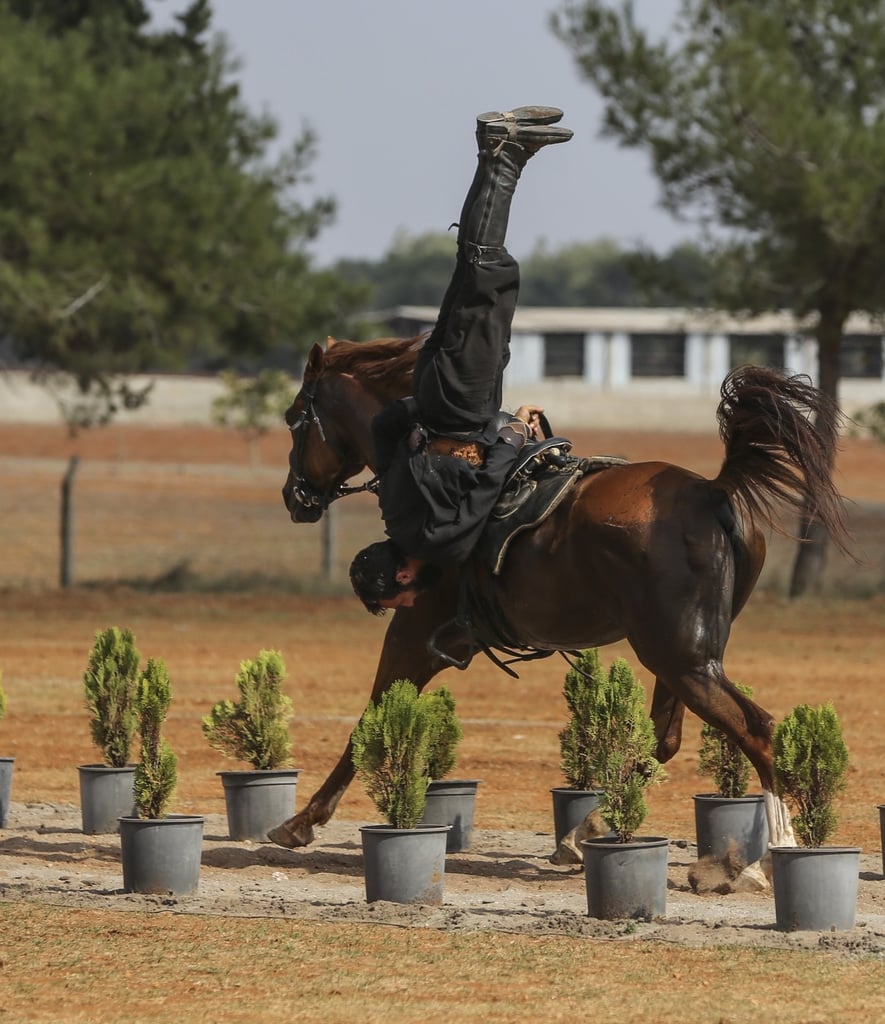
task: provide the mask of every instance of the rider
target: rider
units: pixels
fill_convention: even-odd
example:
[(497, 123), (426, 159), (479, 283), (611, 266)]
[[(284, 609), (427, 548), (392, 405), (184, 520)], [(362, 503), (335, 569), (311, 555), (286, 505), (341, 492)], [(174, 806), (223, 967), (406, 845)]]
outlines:
[(509, 359), (510, 330), (519, 288), (519, 266), (504, 246), (511, 202), (520, 174), (528, 159), (544, 146), (569, 141), (573, 131), (556, 125), (563, 113), (555, 107), (528, 106), (503, 113), (489, 112), (477, 117), (478, 165), (458, 222), (456, 265), (433, 331), (419, 353), (413, 375), (413, 397), (393, 402), (374, 418), (373, 429), (381, 511), (389, 539), (361, 550), (351, 564), (350, 575), (355, 592), (372, 613), (413, 604), (418, 594), (441, 575), (440, 564), (460, 564), (470, 555), (509, 471), (527, 439), (539, 430), (541, 408), (522, 405), (513, 416), (500, 412), (503, 374)]

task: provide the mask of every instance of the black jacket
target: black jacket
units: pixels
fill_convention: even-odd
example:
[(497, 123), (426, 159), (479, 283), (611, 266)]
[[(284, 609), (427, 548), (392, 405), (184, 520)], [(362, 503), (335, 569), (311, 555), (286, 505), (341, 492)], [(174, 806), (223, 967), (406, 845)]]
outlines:
[(487, 447), (484, 467), (475, 467), (459, 457), (429, 453), (425, 447), (428, 432), (416, 423), (408, 402), (396, 401), (383, 410), (373, 421), (373, 435), (379, 479), (379, 499), (387, 535), (408, 555), (439, 564), (464, 562), (473, 549), (521, 447), (521, 439), (508, 430), (499, 431), (500, 423), (493, 419), (477, 439)]

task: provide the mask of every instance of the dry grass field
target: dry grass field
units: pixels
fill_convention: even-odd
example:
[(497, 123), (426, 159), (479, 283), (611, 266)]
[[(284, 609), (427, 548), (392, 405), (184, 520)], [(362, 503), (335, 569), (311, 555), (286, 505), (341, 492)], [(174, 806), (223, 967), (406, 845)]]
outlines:
[[(320, 528), (290, 525), (278, 494), (285, 474), (288, 436), (274, 432), (253, 451), (234, 434), (210, 429), (106, 429), (70, 442), (59, 428), (0, 426), (0, 667), (10, 706), (0, 728), (0, 754), (16, 758), (13, 801), (73, 804), (78, 800), (76, 765), (96, 761), (82, 704), (81, 677), (95, 631), (112, 624), (133, 628), (143, 656), (162, 656), (169, 667), (175, 695), (167, 735), (180, 760), (176, 811), (220, 814), (224, 804), (215, 772), (224, 766), (202, 737), (199, 719), (217, 699), (233, 695), (238, 662), (267, 647), (282, 651), (296, 713), (293, 734), (301, 802), (322, 782), (366, 702), (385, 623), (364, 612), (341, 584), (352, 551), (379, 531), (372, 502), (354, 498), (337, 516), (333, 581), (321, 576)], [(474, 934), (335, 923), (183, 916), (163, 907), (120, 913), (5, 900), (0, 886), (0, 1020), (14, 1022), (349, 1020), (408, 1022), (441, 1012), (469, 1021), (570, 1020), (582, 1014), (600, 1021), (744, 1022), (775, 1013), (780, 1023), (878, 1019), (885, 1015), (885, 972), (880, 958), (795, 950), (699, 948), (497, 932)], [(838, 464), (839, 486), (850, 500), (860, 565), (831, 557), (825, 594), (797, 603), (783, 598), (793, 545), (775, 537), (764, 581), (735, 625), (725, 665), (731, 677), (753, 686), (757, 700), (778, 717), (799, 702), (836, 703), (852, 761), (836, 841), (879, 851), (878, 803), (885, 801), (881, 665), (885, 658), (885, 446), (847, 439)], [(549, 788), (560, 784), (557, 734), (566, 713), (560, 691), (566, 662), (554, 657), (522, 668), (515, 681), (481, 658), (465, 673), (446, 673), (466, 729), (457, 774), (483, 780), (476, 827), (550, 832)], [(714, 476), (722, 453), (716, 435), (574, 435), (578, 452), (665, 459)], [(707, 785), (696, 775), (699, 722), (688, 717), (683, 750), (669, 766), (669, 780), (650, 795), (649, 834), (693, 835), (691, 795)], [(58, 590), (58, 493), (67, 458), (75, 451), (83, 458), (76, 479), (75, 588)], [(358, 822), (376, 814), (358, 785), (353, 785), (339, 806), (338, 817)], [(646, 685), (650, 679), (624, 644), (602, 653), (627, 656)]]

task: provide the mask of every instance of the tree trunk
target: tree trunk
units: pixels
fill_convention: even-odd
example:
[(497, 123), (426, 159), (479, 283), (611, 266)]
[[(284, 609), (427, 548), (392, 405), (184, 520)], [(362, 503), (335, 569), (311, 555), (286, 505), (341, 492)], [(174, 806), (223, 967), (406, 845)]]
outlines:
[[(807, 503), (801, 515), (799, 529), (800, 541), (794, 563), (789, 592), (790, 599), (820, 591), (828, 544), (828, 534)], [(816, 334), (818, 343), (818, 388), (834, 401), (838, 403), (838, 387), (840, 375), (841, 344), (847, 313), (825, 306), (821, 310)], [(829, 454), (830, 472), (835, 468), (835, 446)]]
[(60, 586), (64, 589), (69, 588), (73, 583), (73, 490), (74, 480), (79, 464), (79, 455), (72, 455), (69, 461), (68, 468), (62, 481), (61, 488), (60, 533)]

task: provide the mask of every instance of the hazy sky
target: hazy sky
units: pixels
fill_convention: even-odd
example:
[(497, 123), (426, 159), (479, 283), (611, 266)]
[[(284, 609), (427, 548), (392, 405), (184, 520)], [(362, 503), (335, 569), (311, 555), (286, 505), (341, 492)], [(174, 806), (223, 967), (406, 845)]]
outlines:
[[(308, 123), (319, 136), (319, 155), (313, 166), (314, 192), (337, 198), (337, 223), (324, 231), (312, 249), (321, 266), (341, 257), (381, 257), (399, 228), (413, 235), (444, 230), (456, 219), (475, 164), (474, 118), (478, 112), (533, 103), (557, 105), (566, 112), (562, 123), (576, 131), (571, 143), (546, 150), (527, 166), (514, 206), (507, 246), (522, 258), (542, 239), (551, 247), (608, 236), (628, 245), (641, 240), (661, 251), (689, 235), (689, 230), (657, 207), (658, 190), (644, 154), (598, 138), (602, 108), (590, 84), (581, 81), (570, 54), (546, 26), (553, 0), (212, 0), (216, 29), (224, 32), (242, 64), (240, 79), (243, 97), (252, 110), (268, 110), (280, 124), (282, 140), (292, 141)], [(666, 31), (679, 0), (635, 0), (639, 18), (656, 34)], [(147, 0), (160, 26), (187, 6), (186, 0)]]

